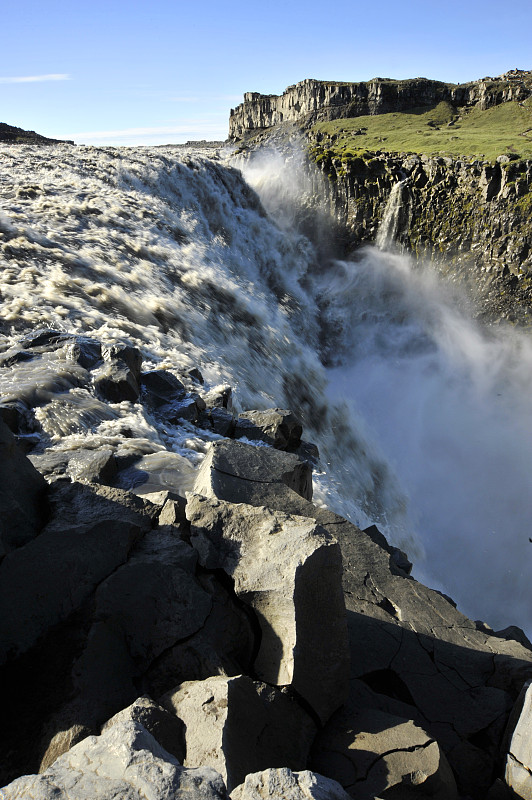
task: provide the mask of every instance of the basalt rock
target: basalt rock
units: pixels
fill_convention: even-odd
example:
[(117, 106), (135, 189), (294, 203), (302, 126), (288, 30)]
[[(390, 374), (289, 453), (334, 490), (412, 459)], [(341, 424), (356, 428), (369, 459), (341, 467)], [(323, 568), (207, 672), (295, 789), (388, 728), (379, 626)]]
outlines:
[[(236, 503), (243, 502), (252, 505), (269, 505), (273, 503), (275, 507), (283, 509), (283, 499), (292, 491), (308, 500), (312, 497), (311, 467), (295, 455), (281, 452), (265, 447), (257, 447), (239, 442), (223, 440), (210, 445), (195, 482), (194, 491), (208, 497), (216, 497)], [(273, 498), (277, 498), (277, 506)]]
[(290, 685), (311, 707), (323, 723), (345, 698), (348, 665), (344, 605), (340, 590), (341, 572), (341, 555), (336, 541), (310, 519), (294, 517), (267, 509), (209, 499), (197, 495), (188, 497), (187, 516), (191, 524), (191, 542), (199, 554), (200, 564), (209, 569), (222, 569), (233, 579), (236, 595), (254, 611), (263, 634), (253, 668), (259, 678), (275, 685)]
[(184, 722), (186, 730), (186, 766), (212, 766), (223, 776), (229, 790), (243, 782), (247, 774), (271, 767), (287, 766), (297, 770), (305, 767), (309, 750), (316, 728), (312, 720), (298, 705), (296, 701), (274, 688), (245, 676), (216, 676), (204, 681), (186, 682), (160, 699), (161, 704)]
[(518, 797), (528, 800), (532, 795), (532, 747), (531, 743), (532, 711), (532, 682), (528, 681), (524, 686), (517, 700), (509, 720), (504, 743), (506, 763), (505, 768), (505, 777), (506, 783)]
[(178, 378), (171, 373), (165, 370), (154, 370), (154, 371), (143, 373), (141, 377), (141, 385), (146, 394), (148, 404), (156, 408), (181, 400), (185, 397), (186, 391), (185, 387)]
[(234, 438), (238, 439), (244, 437), (249, 440), (261, 441), (281, 450), (295, 449), (301, 444), (302, 426), (290, 411), (278, 409), (269, 409), (264, 411), (251, 411), (240, 414), (236, 422), (234, 433)]
[(268, 769), (261, 772), (247, 775), (244, 783), (234, 789), (231, 793), (231, 800), (349, 800), (349, 796), (337, 782), (310, 771), (295, 772), (286, 768)]
[(455, 85), (422, 78), (399, 80), (376, 78), (369, 81), (356, 83), (325, 81), (307, 79), (287, 88), (282, 95), (264, 95), (254, 92), (245, 92), (243, 103), (230, 112), (229, 139), (240, 140), (247, 134), (284, 123), (295, 123), (301, 126), (308, 126), (320, 121), (404, 111), (416, 108), (436, 106), (440, 101), (447, 101), (459, 106), (477, 106), (484, 109), (512, 100), (523, 101), (532, 94), (531, 72), (518, 71), (517, 75), (503, 75), (498, 78), (486, 78), (468, 83)]
[(40, 775), (23, 776), (2, 789), (4, 800), (84, 800), (109, 800), (120, 797), (124, 800), (185, 800), (227, 800), (226, 790), (221, 776), (209, 767), (194, 769), (183, 768), (175, 757), (166, 751), (139, 721), (132, 719), (122, 721), (119, 717), (99, 736), (89, 736), (55, 761), (53, 765)]
[(406, 797), (433, 798), (437, 800), (455, 800), (458, 796), (454, 777), (446, 758), (436, 740), (411, 721), (372, 709), (348, 715), (343, 725), (326, 727), (319, 735), (315, 746), (316, 754), (313, 760), (313, 768), (325, 775), (333, 776), (356, 800), (371, 800), (375, 797)]
[(6, 556), (0, 566), (0, 664), (27, 650), (52, 626), (64, 620), (88, 598), (99, 583), (125, 562), (132, 547), (152, 525), (150, 515), (141, 501), (136, 502), (119, 490), (78, 484), (58, 485), (50, 491), (51, 507), (51, 519), (39, 535), (24, 546)]
[(0, 506), (2, 512), (0, 522), (0, 558), (35, 538), (43, 527), (47, 514), (46, 483), (31, 463), (18, 447), (14, 436), (5, 423), (0, 420)]

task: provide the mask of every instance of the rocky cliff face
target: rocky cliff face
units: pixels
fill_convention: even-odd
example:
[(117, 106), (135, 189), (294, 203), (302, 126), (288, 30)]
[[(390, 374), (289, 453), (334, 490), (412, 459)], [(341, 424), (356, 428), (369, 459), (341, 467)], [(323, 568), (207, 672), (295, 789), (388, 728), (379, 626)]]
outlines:
[[(514, 318), (529, 314), (528, 308), (532, 303), (532, 230), (530, 224), (532, 209), (532, 161), (512, 161), (503, 156), (494, 164), (473, 160), (384, 153), (365, 153), (364, 157), (336, 158), (323, 148), (317, 147), (312, 152), (318, 166), (327, 176), (327, 204), (343, 235), (347, 253), (362, 244), (375, 242), (394, 188), (398, 188), (395, 198), (395, 209), (387, 208), (392, 218), (388, 236), (392, 241), (419, 257), (437, 260), (447, 272), (459, 273), (491, 298), (490, 311)], [(510, 298), (519, 300), (518, 307), (511, 308)]]
[(401, 81), (379, 78), (366, 82), (354, 83), (327, 82), (308, 79), (287, 88), (282, 95), (266, 95), (250, 92), (244, 94), (244, 102), (230, 112), (229, 139), (240, 140), (249, 132), (267, 128), (286, 122), (296, 122), (306, 126), (321, 121), (343, 118), (403, 111), (415, 107), (430, 107), (444, 100), (459, 106), (478, 106), (483, 109), (512, 100), (525, 100), (532, 92), (532, 73), (520, 70), (515, 70), (496, 78), (487, 77), (477, 81), (457, 85), (421, 78)]

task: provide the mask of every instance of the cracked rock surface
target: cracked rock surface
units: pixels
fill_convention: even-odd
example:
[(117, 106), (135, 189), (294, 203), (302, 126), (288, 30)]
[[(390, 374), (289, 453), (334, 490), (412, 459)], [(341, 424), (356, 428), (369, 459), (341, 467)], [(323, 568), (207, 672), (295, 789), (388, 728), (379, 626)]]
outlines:
[(312, 500), (312, 470), (308, 463), (300, 460), (297, 455), (265, 447), (258, 447), (240, 442), (228, 440), (220, 440), (210, 445), (197, 477), (194, 487), (195, 493), (210, 497), (216, 497), (235, 503), (243, 502), (251, 505), (281, 507), (284, 498), (288, 499), (292, 491), (307, 500)]
[(411, 721), (372, 709), (355, 714), (345, 714), (341, 721), (342, 712), (318, 735), (312, 767), (325, 775), (333, 775), (351, 795), (359, 800), (371, 800), (376, 796), (388, 796), (386, 792), (394, 788), (397, 793), (402, 786), (406, 793), (412, 791), (419, 797), (433, 797), (439, 800), (452, 800), (458, 796), (454, 777), (446, 758), (437, 742)]

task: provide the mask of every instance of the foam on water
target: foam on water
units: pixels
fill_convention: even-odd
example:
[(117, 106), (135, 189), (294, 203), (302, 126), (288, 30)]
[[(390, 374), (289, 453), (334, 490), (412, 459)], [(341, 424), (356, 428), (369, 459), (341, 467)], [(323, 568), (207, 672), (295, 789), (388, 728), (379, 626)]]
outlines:
[[(329, 404), (326, 395), (327, 376), (318, 356), (319, 320), (309, 280), (318, 267), (314, 248), (304, 236), (283, 229), (269, 218), (259, 200), (239, 172), (211, 153), (211, 157), (174, 147), (146, 149), (67, 147), (50, 148), (6, 147), (1, 149), (2, 167), (0, 234), (3, 349), (8, 356), (22, 333), (42, 326), (87, 335), (106, 343), (125, 342), (141, 348), (145, 369), (156, 366), (179, 372), (198, 365), (209, 384), (231, 384), (237, 408), (289, 407), (303, 419), (307, 437), (319, 443), (325, 475), (317, 478), (317, 498), (330, 503), (363, 524), (403, 515), (403, 501), (386, 466), (365, 440), (341, 403)], [(36, 413), (48, 446), (56, 450), (113, 446), (119, 455), (138, 447), (141, 454), (170, 450), (198, 464), (212, 435), (187, 426), (162, 425), (130, 403), (101, 403), (84, 381), (83, 370), (67, 360), (61, 347), (53, 353), (0, 371), (0, 387), (6, 398), (19, 397), (39, 406)]]
[[(264, 199), (264, 206), (240, 173), (214, 152), (209, 157), (179, 148), (128, 149), (3, 147), (0, 192), (0, 283), (2, 318), (0, 358), (11, 357), (24, 333), (45, 326), (107, 342), (125, 342), (141, 348), (145, 369), (158, 366), (179, 374), (198, 365), (207, 380), (206, 392), (220, 384), (234, 386), (236, 408), (289, 407), (302, 418), (307, 437), (320, 446), (323, 473), (316, 476), (316, 497), (363, 526), (374, 522), (413, 558), (417, 574), (454, 596), (463, 610), (496, 626), (514, 623), (529, 629), (531, 616), (529, 592), (532, 449), (532, 345), (528, 334), (502, 328), (478, 328), (434, 275), (403, 257), (369, 248), (352, 262), (328, 260), (296, 229), (312, 217), (326, 234), (328, 213), (311, 210), (320, 178), (306, 179), (297, 159), (254, 162), (244, 166), (246, 176)], [(137, 459), (130, 473), (121, 476), (131, 486), (156, 473), (155, 489), (178, 480), (187, 488), (213, 434), (189, 424), (163, 424), (137, 403), (102, 403), (87, 383), (87, 372), (67, 358), (67, 344), (0, 370), (0, 387), (4, 398), (23, 399), (35, 406), (43, 444), (57, 453), (109, 447), (118, 455)]]

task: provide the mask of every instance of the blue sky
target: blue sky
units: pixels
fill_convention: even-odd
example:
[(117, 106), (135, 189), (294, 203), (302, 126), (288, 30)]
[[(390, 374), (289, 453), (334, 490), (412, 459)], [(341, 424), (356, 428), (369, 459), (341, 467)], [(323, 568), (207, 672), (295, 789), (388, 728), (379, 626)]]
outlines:
[(234, 0), (205, 0), (201, 3), (161, 0), (143, 2), (118, 0), (78, 2), (20, 0), (6, 4), (2, 11), (2, 46), (0, 54), (0, 121), (53, 137), (74, 139), (77, 143), (118, 145), (178, 143), (193, 139), (226, 139), (230, 108), (241, 102), (245, 90), (279, 94), (289, 85), (307, 78), (352, 81), (366, 80), (376, 76), (401, 78), (422, 76), (454, 82), (463, 82), (515, 68), (532, 69), (532, 3), (528, 0), (515, 0), (510, 4), (472, 0), (440, 2), (340, 1), (329, 3), (305, 0), (259, 2)]

